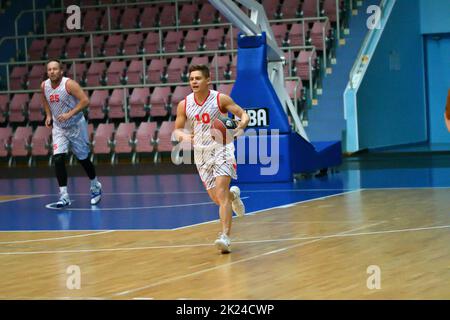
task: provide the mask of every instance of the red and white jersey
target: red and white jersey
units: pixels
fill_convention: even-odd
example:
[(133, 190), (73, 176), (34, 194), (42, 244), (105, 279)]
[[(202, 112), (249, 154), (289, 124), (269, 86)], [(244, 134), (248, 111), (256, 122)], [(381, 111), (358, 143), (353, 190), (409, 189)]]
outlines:
[(53, 125), (62, 128), (66, 128), (71, 127), (77, 124), (83, 116), (82, 112), (78, 113), (65, 122), (61, 122), (57, 120), (57, 117), (62, 114), (66, 113), (75, 108), (79, 101), (67, 91), (67, 81), (71, 79), (63, 77), (59, 85), (55, 88), (52, 87), (51, 80), (47, 79), (44, 83), (42, 87), (42, 91), (46, 98), (51, 110), (53, 121)]
[(220, 105), (219, 101), (220, 97), (220, 93), (214, 90), (209, 90), (209, 93), (207, 97), (204, 101), (196, 101), (194, 93), (189, 94), (185, 99), (185, 107), (186, 115), (190, 125), (191, 129), (194, 134), (194, 148), (207, 148), (218, 144), (213, 139), (210, 132), (212, 123), (220, 114), (225, 115), (227, 111), (223, 110), (220, 110)]

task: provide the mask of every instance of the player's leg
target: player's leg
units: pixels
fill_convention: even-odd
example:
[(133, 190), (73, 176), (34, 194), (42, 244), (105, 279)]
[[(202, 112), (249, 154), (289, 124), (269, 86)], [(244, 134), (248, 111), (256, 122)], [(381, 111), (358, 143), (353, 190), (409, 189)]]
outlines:
[(219, 213), (222, 226), (222, 233), (230, 236), (231, 231), (232, 213), (231, 200), (232, 202), (232, 196), (229, 190), (229, 186), (231, 181), (231, 177), (227, 176), (217, 176), (216, 179), (215, 196), (219, 204)]
[(53, 147), (53, 159), (55, 170), (56, 175), (59, 187), (59, 192), (60, 196), (58, 201), (56, 204), (57, 207), (63, 207), (71, 204), (70, 198), (68, 194), (67, 185), (67, 173), (65, 163), (66, 154), (68, 150), (68, 140), (64, 133), (63, 129), (57, 127), (53, 127), (52, 133)]
[(214, 190), (210, 191), (214, 193), (214, 196), (217, 200), (219, 204), (219, 212), (222, 230), (215, 242), (216, 247), (223, 253), (227, 253), (231, 252), (231, 242), (230, 238), (232, 219), (232, 210), (231, 205), (232, 195), (229, 189), (231, 178), (230, 176), (218, 176), (215, 180), (215, 185)]
[(101, 198), (102, 190), (102, 184), (98, 181), (94, 164), (90, 161), (89, 156), (90, 149), (89, 148), (89, 140), (88, 136), (87, 123), (83, 118), (73, 130), (70, 141), (71, 142), (72, 150), (81, 165), (85, 171), (90, 180), (91, 201), (90, 201), (93, 206), (100, 202)]

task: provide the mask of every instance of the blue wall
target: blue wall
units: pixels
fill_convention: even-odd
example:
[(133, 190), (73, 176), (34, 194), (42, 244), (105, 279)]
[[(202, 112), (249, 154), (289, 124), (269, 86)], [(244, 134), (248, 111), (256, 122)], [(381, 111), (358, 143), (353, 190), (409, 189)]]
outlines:
[(397, 0), (380, 41), (376, 49), (358, 93), (357, 101), (358, 109), (359, 137), (361, 149), (383, 147), (427, 141), (427, 118), (425, 104), (423, 42), (419, 23), (420, 17), (420, 0)]
[(447, 95), (450, 88), (450, 33), (445, 36), (429, 35), (425, 37), (427, 72), (427, 97), (429, 116), (430, 143), (450, 143), (450, 135), (447, 130), (443, 119), (443, 115), (445, 108)]
[(450, 0), (420, 0), (421, 14), (421, 31), (423, 34), (436, 33), (450, 33)]

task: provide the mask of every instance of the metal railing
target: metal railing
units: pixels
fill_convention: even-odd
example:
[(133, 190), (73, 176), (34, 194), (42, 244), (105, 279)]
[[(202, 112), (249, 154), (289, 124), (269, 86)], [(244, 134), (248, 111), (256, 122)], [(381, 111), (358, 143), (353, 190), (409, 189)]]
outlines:
[[(369, 48), (369, 44), (370, 44), (377, 30), (375, 29), (369, 29), (366, 35), (358, 52), (357, 57), (355, 61), (349, 74), (349, 82), (350, 88), (355, 88), (355, 84), (354, 80), (357, 79), (356, 74), (361, 72), (367, 67), (368, 61), (368, 57), (366, 57)], [(388, 0), (381, 0), (380, 7), (381, 12), (380, 19), (379, 23), (381, 23), (384, 17), (386, 4)]]

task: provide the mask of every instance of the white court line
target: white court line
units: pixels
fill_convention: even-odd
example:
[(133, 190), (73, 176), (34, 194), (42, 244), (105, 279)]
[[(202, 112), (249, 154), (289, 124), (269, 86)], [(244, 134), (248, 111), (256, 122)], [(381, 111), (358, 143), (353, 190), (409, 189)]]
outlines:
[[(134, 210), (153, 209), (176, 208), (181, 207), (185, 207), (203, 205), (209, 205), (214, 204), (215, 206), (215, 203), (211, 201), (207, 202), (203, 202), (183, 204), (173, 205), (150, 206), (146, 207), (130, 207), (108, 208), (101, 208), (99, 207), (94, 209), (90, 208), (72, 208), (68, 206), (61, 208), (57, 208), (51, 207), (47, 205), (46, 207), (49, 209), (63, 211), (88, 211), (90, 212), (95, 211), (93, 212), (102, 211), (117, 211)], [(247, 199), (250, 197), (243, 197), (240, 199)]]
[[(319, 188), (317, 189), (265, 189), (257, 190), (259, 189), (249, 190), (241, 190), (242, 193), (263, 193), (284, 192), (306, 192), (329, 191), (350, 191), (355, 189), (338, 188), (340, 189), (335, 188), (325, 189)], [(125, 192), (109, 193), (105, 192), (101, 195), (151, 195), (182, 194), (206, 194), (205, 190), (201, 191), (178, 191), (168, 192), (164, 191), (158, 192)], [(70, 193), (70, 195), (79, 196), (91, 195), (89, 193)], [(39, 196), (56, 196), (60, 194), (44, 194)]]
[(34, 242), (50, 241), (67, 239), (76, 238), (86, 237), (91, 236), (109, 233), (114, 232), (114, 230), (108, 230), (106, 231), (102, 231), (94, 233), (78, 235), (60, 237), (52, 238), (37, 239), (27, 240), (21, 240), (5, 242), (0, 242), (0, 245), (5, 244), (25, 243)]
[(0, 200), (0, 203), (10, 202), (17, 201), (32, 199), (46, 196), (45, 194), (41, 194), (39, 195), (0, 195), (5, 197), (10, 196), (14, 197), (15, 196), (23, 196), (23, 198), (19, 198), (7, 200)]
[[(276, 242), (282, 242), (304, 240), (313, 240), (343, 237), (366, 236), (382, 234), (400, 233), (409, 232), (434, 230), (445, 229), (449, 229), (450, 225), (443, 225), (439, 226), (423, 227), (401, 229), (385, 230), (361, 233), (351, 233), (343, 235), (336, 234), (289, 238), (277, 239), (265, 239), (255, 240), (233, 241), (234, 244), (252, 244)], [(198, 244), (171, 245), (161, 246), (136, 247), (114, 248), (91, 249), (73, 250), (38, 251), (26, 251), (4, 252), (0, 252), (0, 255), (23, 255), (46, 254), (73, 253), (82, 253), (105, 252), (130, 251), (165, 249), (196, 248), (194, 247), (209, 247), (214, 245), (210, 243)], [(368, 227), (385, 223), (385, 221), (375, 223), (364, 226)]]
[(435, 187), (429, 186), (431, 187), (379, 187), (365, 188), (361, 188), (361, 190), (373, 191), (374, 190), (412, 190), (435, 189), (450, 189), (450, 187)]
[[(245, 214), (245, 216), (249, 216), (253, 214), (270, 210), (291, 207), (301, 203), (305, 203), (314, 201), (319, 200), (327, 199), (328, 198), (352, 193), (357, 192), (362, 190), (360, 189), (356, 189), (358, 190), (353, 190), (345, 192), (335, 194), (322, 197), (305, 200), (299, 201), (300, 202), (290, 203), (286, 204), (272, 207), (255, 211), (250, 212)], [(194, 224), (177, 228), (171, 229), (174, 230), (179, 230), (188, 228), (201, 225), (213, 223), (221, 220), (219, 219), (215, 219), (217, 220), (208, 221), (196, 224)], [(235, 218), (240, 218), (238, 217), (232, 217)]]
[[(275, 250), (268, 252), (260, 254), (247, 258), (220, 265), (191, 273), (180, 276), (173, 277), (168, 279), (162, 280), (149, 285), (120, 292), (113, 295), (114, 296), (121, 296), (133, 293), (151, 288), (157, 286), (175, 281), (181, 280), (187, 278), (205, 273), (226, 267), (229, 267), (236, 264), (256, 259), (267, 255), (274, 254), (294, 248), (299, 247), (325, 239), (323, 236), (318, 238), (310, 241), (304, 242)], [(341, 232), (336, 235), (339, 235), (355, 231), (379, 224), (381, 223), (376, 223), (374, 224), (366, 225), (346, 231)]]

